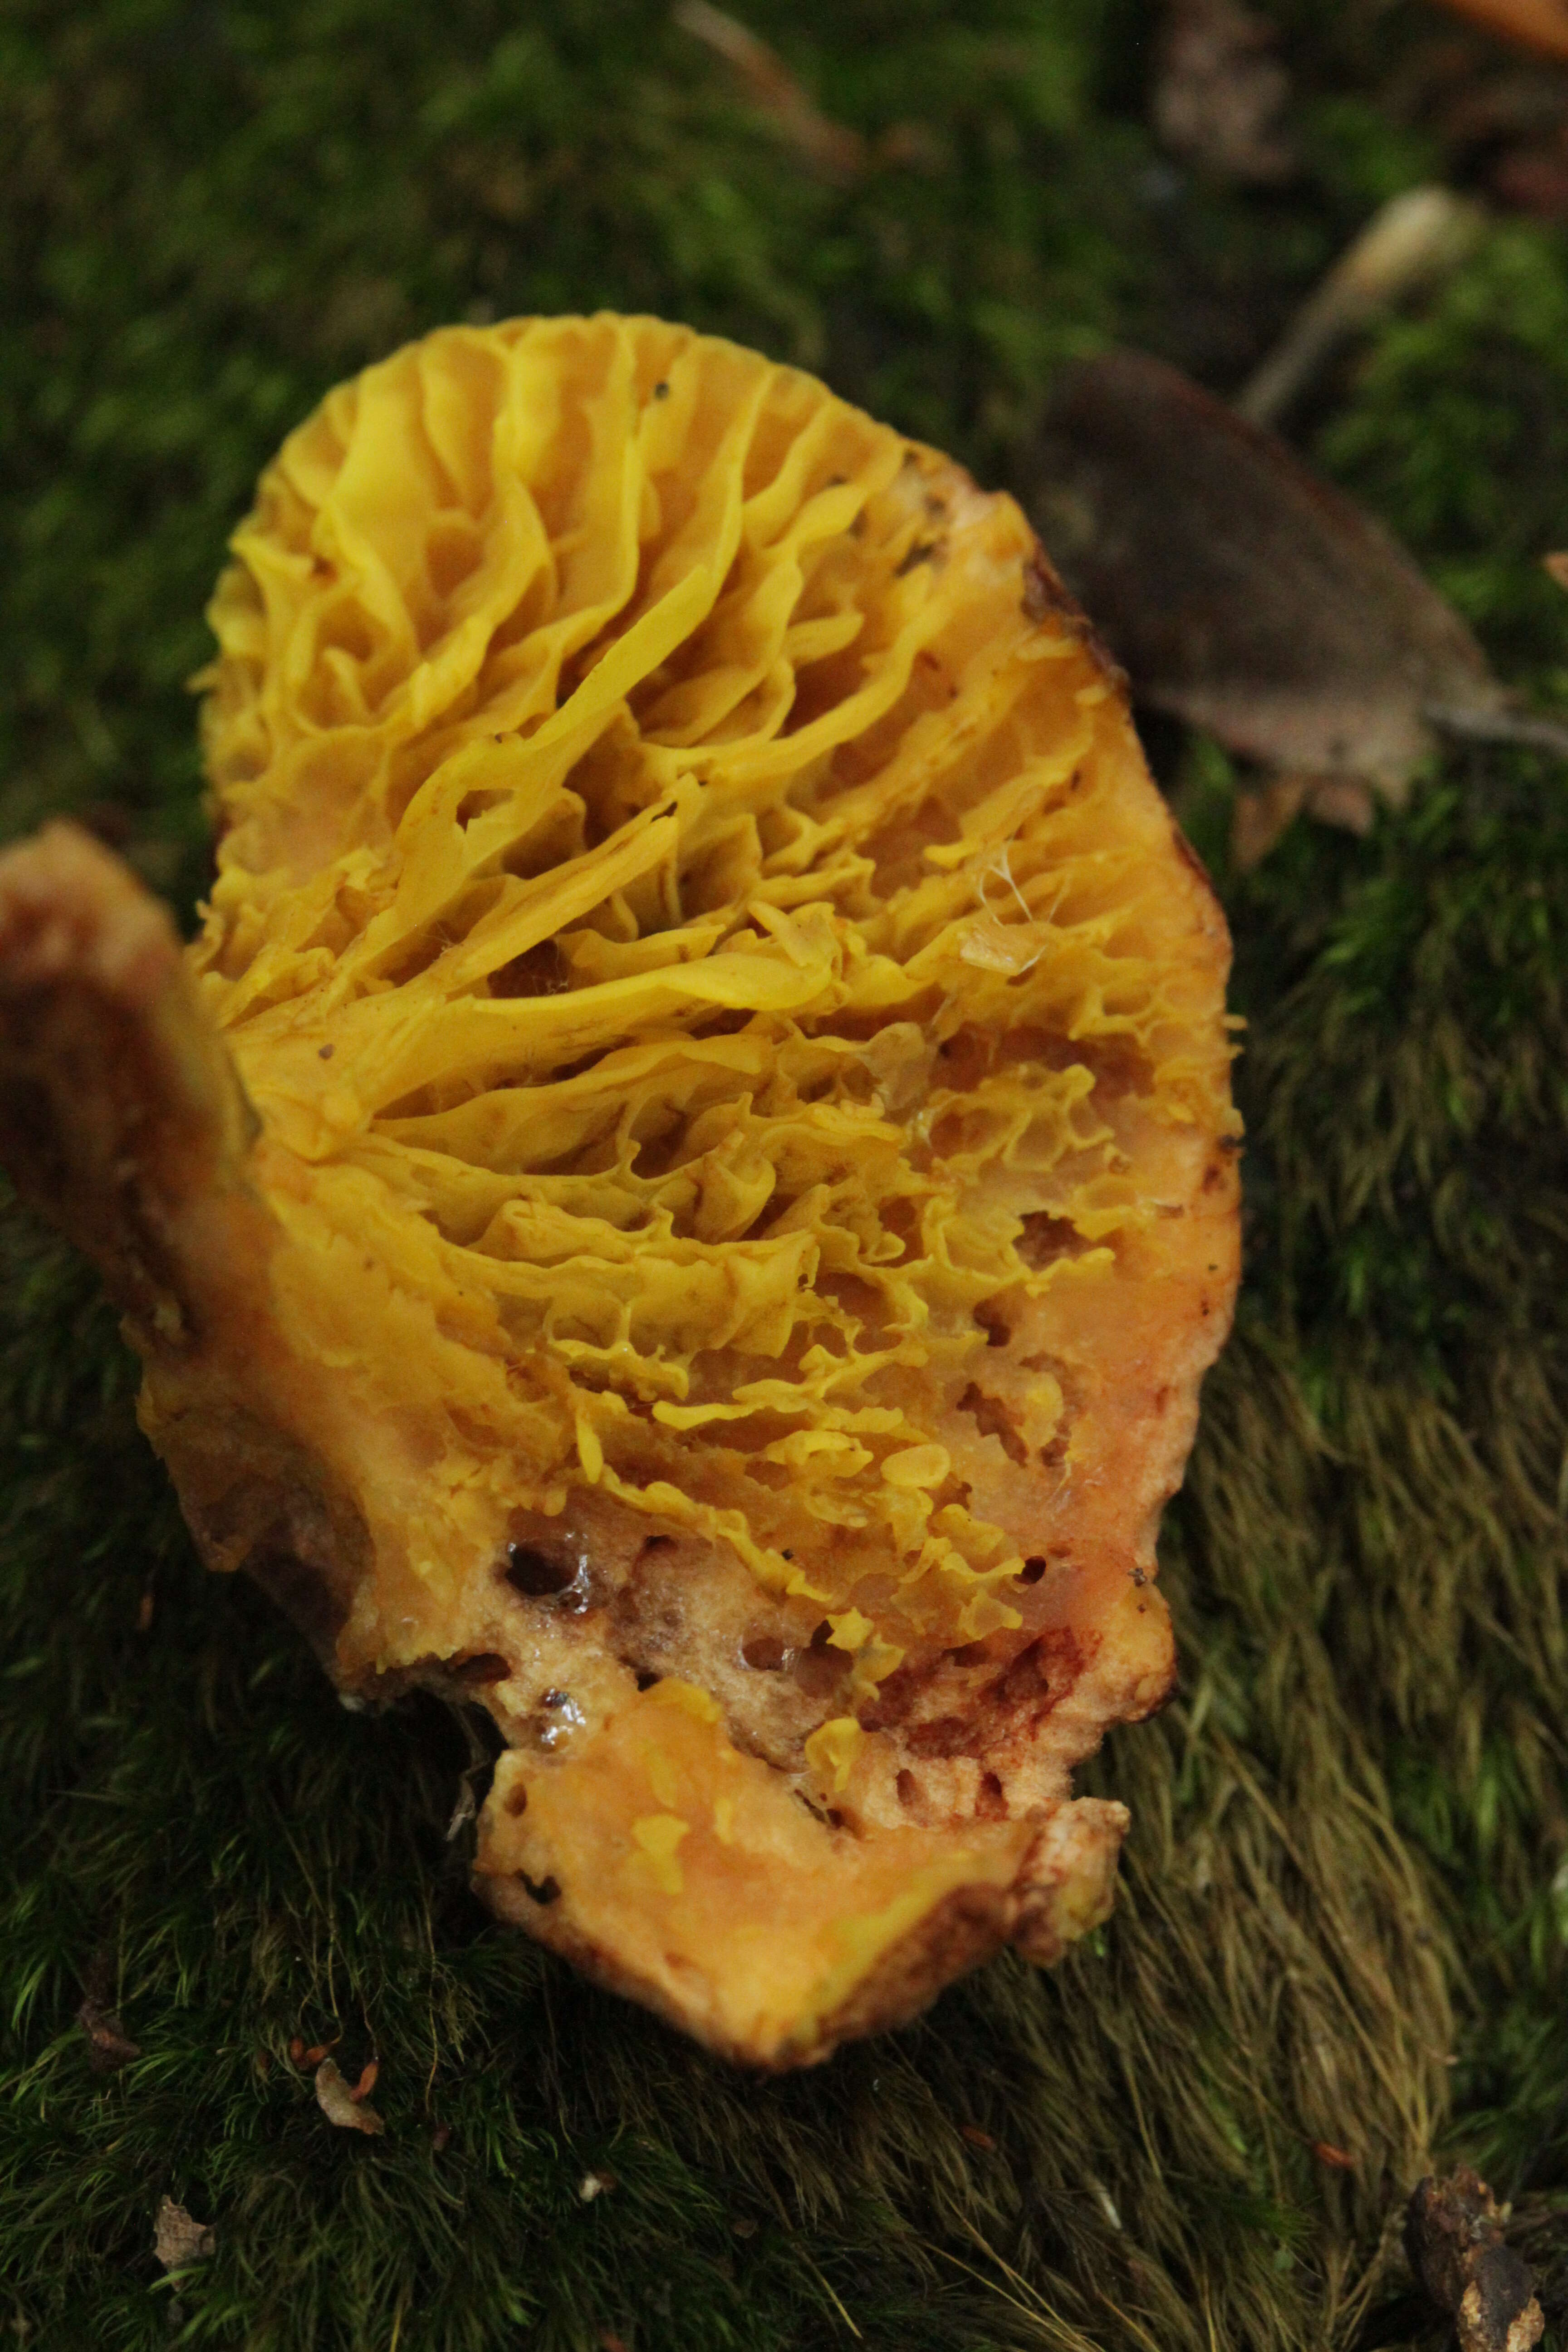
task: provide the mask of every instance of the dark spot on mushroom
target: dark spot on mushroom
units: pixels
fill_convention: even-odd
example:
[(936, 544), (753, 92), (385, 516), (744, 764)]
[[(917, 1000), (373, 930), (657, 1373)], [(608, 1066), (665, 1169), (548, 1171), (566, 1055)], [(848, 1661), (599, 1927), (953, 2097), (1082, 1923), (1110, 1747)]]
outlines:
[(1026, 1559), (1017, 1580), (1026, 1585), (1036, 1585), (1042, 1580), (1047, 1571), (1047, 1562), (1043, 1557), (1033, 1556)]
[(575, 1563), (552, 1559), (532, 1547), (510, 1542), (506, 1548), (507, 1564), (504, 1572), (506, 1580), (524, 1597), (535, 1599), (556, 1597), (568, 1590), (574, 1582), (578, 1572)]
[(1005, 1403), (999, 1399), (984, 1394), (975, 1383), (971, 1383), (959, 1401), (959, 1410), (972, 1416), (981, 1437), (994, 1436), (1010, 1460), (1021, 1466), (1028, 1461), (1028, 1450)]
[(1070, 1220), (1045, 1212), (1030, 1212), (1024, 1216), (1016, 1246), (1019, 1257), (1033, 1270), (1041, 1270), (1063, 1257), (1083, 1255), (1085, 1245)]
[(847, 1669), (849, 1662), (846, 1654), (831, 1646), (831, 1624), (825, 1619), (818, 1623), (806, 1648), (796, 1650), (792, 1664), (794, 1678), (807, 1697), (823, 1698), (836, 1687)]
[(321, 1643), (332, 1639), (347, 1621), (347, 1605), (321, 1567), (283, 1546), (264, 1542), (246, 1556), (244, 1566), (250, 1576), (285, 1612), (310, 1640)]
[(554, 940), (542, 941), (492, 972), (489, 982), (491, 998), (507, 1000), (549, 996), (565, 992), (569, 986), (569, 979)]
[(542, 1906), (554, 1903), (560, 1897), (561, 1890), (558, 1881), (551, 1874), (536, 1884), (526, 1873), (520, 1872), (518, 1875), (524, 1889), (531, 1900)]
[(909, 1751), (918, 1757), (944, 1758), (963, 1753), (971, 1737), (972, 1726), (966, 1717), (948, 1716), (910, 1727), (906, 1735)]
[(636, 1680), (637, 1690), (642, 1693), (656, 1685), (662, 1679), (658, 1674), (646, 1670), (637, 1670)]
[(468, 1685), (487, 1685), (507, 1680), (510, 1674), (510, 1665), (505, 1656), (496, 1653), (479, 1653), (452, 1661), (450, 1671), (458, 1681)]
[(790, 1654), (784, 1643), (773, 1633), (757, 1633), (747, 1637), (742, 1646), (742, 1657), (748, 1666), (759, 1671), (778, 1672), (785, 1666)]
[(1054, 613), (1061, 616), (1074, 610), (1052, 565), (1038, 547), (1024, 562), (1021, 608), (1027, 618), (1037, 624)]

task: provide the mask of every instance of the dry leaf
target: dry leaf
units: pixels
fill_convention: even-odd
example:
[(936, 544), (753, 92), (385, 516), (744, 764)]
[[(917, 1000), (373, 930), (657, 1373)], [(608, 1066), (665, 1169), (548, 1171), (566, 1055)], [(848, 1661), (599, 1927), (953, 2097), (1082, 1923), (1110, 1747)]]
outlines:
[(1443, 0), (1443, 5), (1502, 38), (1553, 58), (1568, 58), (1568, 0)]
[(376, 2136), (384, 2131), (384, 2120), (374, 2107), (350, 2089), (334, 2060), (325, 2056), (317, 2067), (314, 2078), (316, 2095), (321, 2108), (333, 2125)]
[(1289, 76), (1272, 53), (1277, 38), (1275, 28), (1236, 0), (1168, 0), (1151, 109), (1157, 136), (1172, 152), (1220, 178), (1249, 185), (1277, 185), (1295, 173), (1296, 152), (1278, 121), (1289, 95)]
[(211, 2226), (201, 2224), (182, 2206), (165, 2194), (161, 2200), (156, 2217), (154, 2252), (157, 2260), (166, 2271), (211, 2258), (215, 2251), (215, 2231)]
[(1320, 2161), (1331, 2168), (1350, 2172), (1355, 2169), (1355, 2159), (1344, 2149), (1333, 2144), (1316, 2140), (1311, 2145), (1311, 2152)]
[(1562, 588), (1568, 591), (1568, 552), (1551, 552), (1542, 558), (1542, 565), (1555, 583)]
[(1139, 352), (1119, 352), (1082, 364), (1064, 376), (1041, 436), (1034, 515), (1046, 543), (1146, 704), (1209, 730), (1232, 751), (1280, 772), (1274, 814), (1313, 802), (1322, 814), (1365, 822), (1368, 787), (1400, 803), (1415, 764), (1434, 748), (1431, 710), (1441, 709), (1444, 722), (1497, 732), (1519, 725), (1470, 631), (1391, 538), (1275, 436), (1249, 424), (1176, 370)]

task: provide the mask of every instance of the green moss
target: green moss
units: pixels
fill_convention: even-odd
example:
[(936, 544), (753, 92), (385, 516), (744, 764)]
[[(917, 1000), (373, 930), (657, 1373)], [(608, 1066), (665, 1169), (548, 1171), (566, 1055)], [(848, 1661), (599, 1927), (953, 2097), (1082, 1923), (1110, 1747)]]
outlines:
[[(1116, 1738), (1089, 1777), (1135, 1813), (1119, 1913), (1050, 1977), (1005, 1962), (950, 1993), (923, 2023), (783, 2083), (741, 2080), (489, 1922), (467, 1893), (468, 1834), (445, 1836), (471, 1746), (433, 1704), (351, 1717), (255, 1592), (203, 1577), (132, 1416), (133, 1374), (89, 1276), (16, 1215), (0, 1222), (0, 2310), (30, 2348), (196, 2344), (256, 2352), (488, 2352), (490, 2347), (804, 2352), (809, 2347), (1380, 2347), (1440, 2342), (1390, 2258), (1390, 2217), (1435, 2148), (1468, 2154), (1514, 2187), (1559, 2315), (1568, 2296), (1564, 1570), (1568, 844), (1560, 768), (1527, 753), (1455, 756), (1363, 842), (1300, 824), (1250, 877), (1227, 863), (1235, 776), (1212, 744), (1186, 748), (1182, 804), (1233, 917), (1245, 1051), (1248, 1284), (1163, 1550), (1184, 1651), (1183, 1690), (1157, 1724)], [(418, 9), (385, 0), (109, 0), (73, 13), (17, 2), (0, 26), (8, 173), (0, 266), (15, 330), (0, 349), (8, 563), (0, 578), (0, 830), (109, 800), (145, 868), (188, 900), (201, 886), (199, 792), (184, 677), (205, 651), (198, 612), (258, 465), (328, 383), (439, 319), (607, 303), (673, 312), (823, 369), (846, 392), (1004, 477), (1062, 357), (1124, 333), (1231, 387), (1366, 208), (1432, 159), (1384, 92), (1423, 11), (1274, 5), (1300, 84), (1300, 182), (1246, 197), (1162, 163), (1142, 124), (1152, 11), (1138, 0), (757, 5), (745, 12), (835, 115), (880, 147), (853, 184), (819, 180), (654, 0)], [(1460, 596), (1510, 677), (1562, 694), (1564, 606), (1535, 560), (1567, 539), (1568, 268), (1553, 234), (1507, 226), (1425, 313), (1386, 326), (1325, 394), (1318, 449)], [(378, 2055), (382, 2139), (332, 2129), (289, 2045), (334, 2040), (345, 2073)], [(153, 2257), (153, 2216), (165, 2192), (216, 2228), (213, 2262), (167, 2282)], [(100, 2075), (74, 2012), (100, 1971), (141, 2056)]]

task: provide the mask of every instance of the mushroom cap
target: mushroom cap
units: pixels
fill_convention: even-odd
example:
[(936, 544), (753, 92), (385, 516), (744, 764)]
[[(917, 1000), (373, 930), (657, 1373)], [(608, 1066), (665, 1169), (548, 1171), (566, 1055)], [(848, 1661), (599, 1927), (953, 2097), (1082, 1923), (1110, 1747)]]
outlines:
[(345, 1694), (374, 1699), (426, 1680), (487, 1706), (507, 1742), (480, 1823), (477, 1884), (499, 1911), (724, 2053), (783, 2066), (913, 2012), (956, 1971), (1009, 1939), (1045, 1959), (1106, 1912), (1124, 1811), (1071, 1795), (1071, 1771), (1111, 1723), (1149, 1713), (1170, 1685), (1171, 1632), (1152, 1579), (1158, 1511), (1177, 1485), (1237, 1278), (1237, 1186), (1222, 915), (1142, 764), (1121, 688), (1013, 504), (789, 367), (658, 320), (603, 316), (443, 330), (339, 387), (282, 447), (216, 592), (205, 741), (221, 833), (216, 884), (189, 971), (259, 1121), (243, 1171), (252, 1216), (230, 1306), (208, 1258), (181, 1349), (148, 1342), (142, 1413), (211, 1564), (251, 1569), (298, 1615)]

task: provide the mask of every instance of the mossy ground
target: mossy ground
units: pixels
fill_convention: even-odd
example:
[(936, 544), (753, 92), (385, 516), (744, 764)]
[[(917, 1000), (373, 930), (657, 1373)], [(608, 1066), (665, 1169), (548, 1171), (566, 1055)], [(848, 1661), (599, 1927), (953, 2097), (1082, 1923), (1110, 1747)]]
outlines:
[[(1167, 779), (1223, 889), (1237, 938), (1249, 1268), (1235, 1342), (1210, 1381), (1194, 1469), (1163, 1547), (1184, 1657), (1179, 1702), (1112, 1744), (1091, 1775), (1136, 1817), (1115, 1919), (1052, 1976), (1003, 1962), (947, 1995), (924, 2023), (781, 2083), (741, 2079), (486, 1920), (447, 1828), (470, 1747), (434, 1704), (351, 1717), (257, 1593), (203, 1577), (132, 1417), (133, 1374), (90, 1278), (21, 1218), (5, 1223), (0, 1672), (0, 2317), (29, 2348), (203, 2345), (256, 2351), (802, 2352), (819, 2346), (1261, 2352), (1440, 2344), (1391, 2252), (1402, 2197), (1435, 2150), (1474, 2159), (1518, 2209), (1559, 2332), (1568, 2305), (1568, 777), (1539, 753), (1458, 754), (1363, 842), (1300, 824), (1250, 877), (1227, 863), (1232, 771), (1210, 743), (1163, 741)], [(921, 127), (851, 186), (816, 179), (655, 0), (275, 0), (8, 2), (0, 16), (5, 174), (0, 832), (90, 808), (186, 906), (202, 886), (203, 832), (185, 677), (205, 653), (200, 608), (258, 465), (324, 387), (401, 338), (447, 318), (611, 304), (678, 315), (813, 365), (849, 395), (1007, 479), (1060, 359), (1119, 335), (1152, 344), (1227, 391), (1370, 205), (1440, 163), (1399, 71), (1436, 22), (1420, 5), (1272, 5), (1296, 79), (1300, 178), (1249, 197), (1172, 169), (1144, 129), (1152, 7), (1138, 0), (753, 0), (742, 13), (854, 128)], [(1568, 251), (1555, 231), (1511, 221), (1421, 315), (1388, 326), (1321, 386), (1302, 429), (1466, 608), (1505, 674), (1559, 703), (1568, 689), (1568, 607), (1535, 560), (1568, 540)], [(288, 2053), (295, 2036), (379, 2063), (380, 2140), (333, 2129)], [(153, 2256), (153, 2213), (167, 2192), (216, 2229), (213, 2261), (166, 2281)], [(76, 2012), (85, 1979), (106, 1987), (142, 2055), (100, 2074)]]

